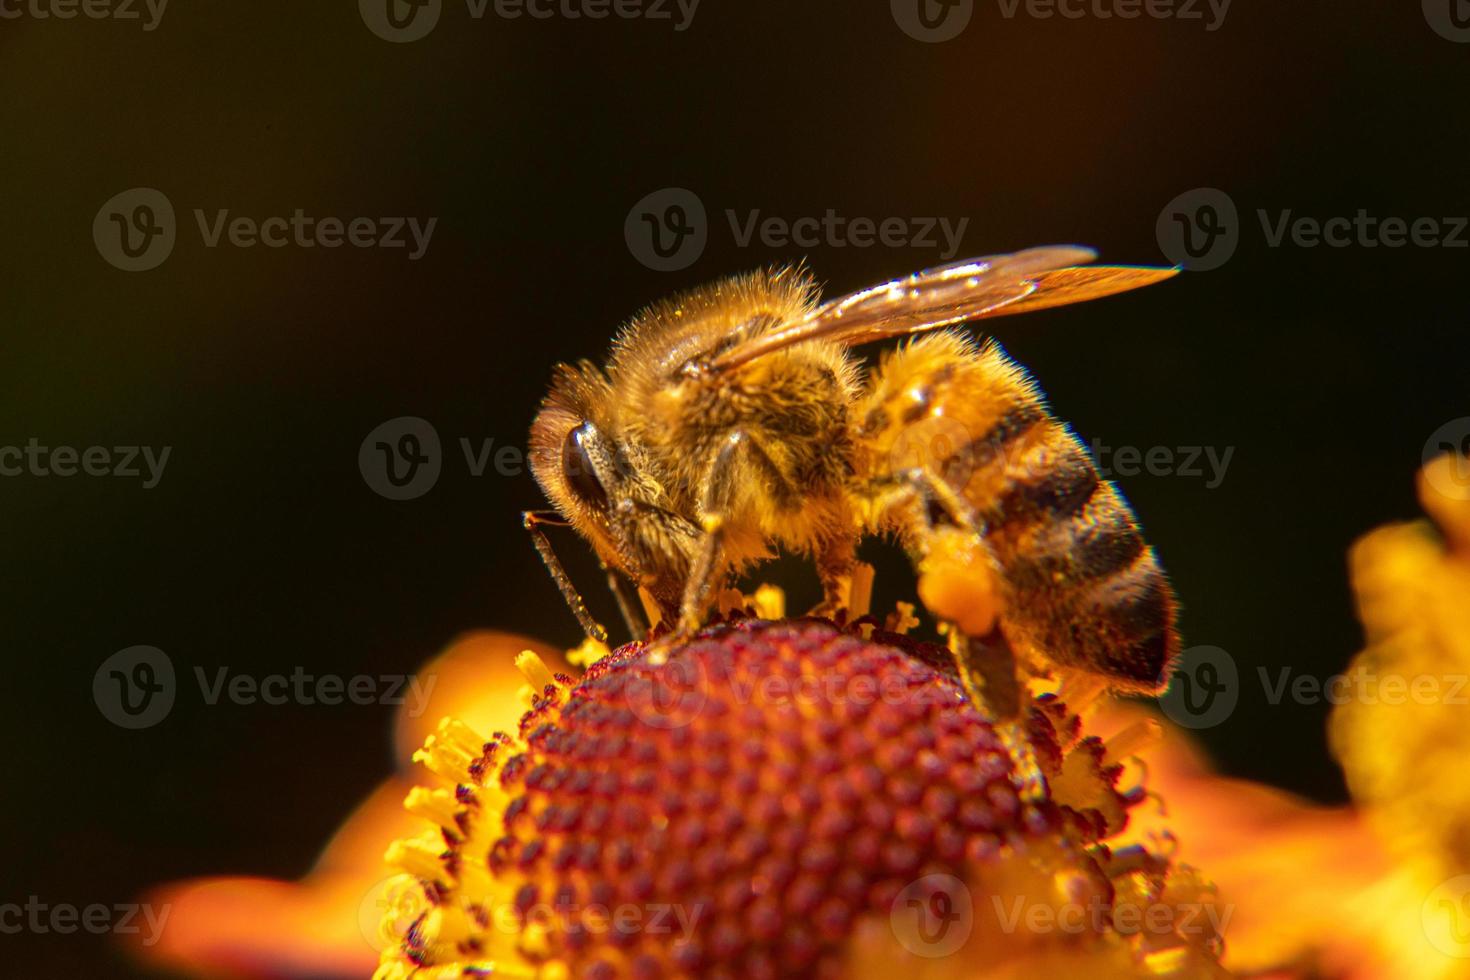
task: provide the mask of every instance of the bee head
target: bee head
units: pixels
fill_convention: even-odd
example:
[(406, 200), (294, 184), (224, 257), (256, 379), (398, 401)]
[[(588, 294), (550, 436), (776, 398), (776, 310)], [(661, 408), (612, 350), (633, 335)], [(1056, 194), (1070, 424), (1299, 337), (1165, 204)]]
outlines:
[(698, 539), (696, 527), (670, 510), (664, 491), (637, 445), (624, 442), (613, 413), (613, 391), (605, 376), (588, 361), (575, 366), (559, 366), (550, 391), (532, 426), (530, 460), (534, 477), (561, 514), (593, 545), (603, 562), (648, 588), (661, 601), (676, 595)]

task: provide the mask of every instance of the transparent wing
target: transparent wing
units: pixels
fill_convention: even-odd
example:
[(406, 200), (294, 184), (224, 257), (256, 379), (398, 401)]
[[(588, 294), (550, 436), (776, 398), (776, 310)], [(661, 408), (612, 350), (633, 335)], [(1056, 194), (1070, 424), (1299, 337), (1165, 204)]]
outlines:
[(1002, 316), (1082, 302), (1136, 289), (1173, 277), (1181, 271), (1178, 267), (1111, 266), (1086, 266), (1056, 270), (1040, 274), (1033, 279), (1035, 289), (1020, 299), (980, 314), (985, 317)]
[(852, 345), (949, 326), (985, 317), (1079, 302), (1142, 286), (1175, 274), (1179, 270), (1133, 267), (1085, 267), (1096, 255), (1085, 247), (1066, 245), (1034, 248), (1015, 253), (965, 260), (881, 284), (822, 304), (801, 320), (756, 337), (721, 354), (710, 367), (724, 371), (776, 350), (817, 338)]

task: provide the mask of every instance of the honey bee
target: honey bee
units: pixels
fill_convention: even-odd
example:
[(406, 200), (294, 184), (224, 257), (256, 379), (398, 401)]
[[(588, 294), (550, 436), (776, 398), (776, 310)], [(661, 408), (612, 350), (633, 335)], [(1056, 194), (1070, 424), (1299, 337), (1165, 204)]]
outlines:
[[(526, 512), (525, 525), (587, 634), (605, 638), (556, 560), (541, 526), (568, 523), (593, 545), (633, 630), (642, 628), (622, 575), (640, 588), (681, 636), (699, 626), (717, 589), (780, 546), (813, 556), (825, 597), (817, 611), (830, 614), (846, 605), (861, 537), (890, 534), (902, 543), (919, 569), (919, 597), (949, 631), (960, 677), (971, 700), (1001, 722), (1019, 719), (1023, 695), (1018, 667), (1038, 675), (1056, 668), (1079, 672), (1114, 690), (1156, 694), (1166, 686), (1178, 649), (1175, 595), (1130, 509), (1067, 426), (1051, 417), (1039, 387), (994, 341), (979, 344), (952, 328), (967, 322), (1089, 300), (1161, 281), (1178, 269), (1089, 265), (1096, 253), (1079, 246), (1050, 246), (953, 263), (822, 303), (811, 276), (792, 266), (731, 278), (651, 306), (619, 332), (608, 365), (560, 365), (531, 431), (531, 467), (556, 512)], [(862, 343), (921, 333), (866, 374), (849, 350)]]

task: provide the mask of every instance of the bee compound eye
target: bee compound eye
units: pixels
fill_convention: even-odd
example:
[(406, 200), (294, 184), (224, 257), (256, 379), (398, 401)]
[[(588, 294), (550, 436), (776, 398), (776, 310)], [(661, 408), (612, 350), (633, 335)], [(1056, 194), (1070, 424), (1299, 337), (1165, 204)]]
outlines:
[(562, 448), (562, 465), (563, 475), (570, 490), (585, 504), (601, 509), (606, 509), (608, 505), (608, 495), (597, 475), (589, 454), (587, 443), (594, 429), (590, 423), (585, 422), (569, 431)]

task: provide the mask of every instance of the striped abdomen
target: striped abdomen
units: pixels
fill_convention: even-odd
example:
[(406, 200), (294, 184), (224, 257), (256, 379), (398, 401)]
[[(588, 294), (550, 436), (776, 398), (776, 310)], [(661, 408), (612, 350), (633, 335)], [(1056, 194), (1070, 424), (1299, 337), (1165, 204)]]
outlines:
[[(1115, 688), (1154, 693), (1165, 687), (1177, 647), (1174, 595), (1121, 494), (1098, 474), (1088, 451), (1066, 427), (1052, 418), (1030, 378), (993, 343), (978, 349), (959, 334), (939, 333), (910, 344), (885, 360), (856, 416), (865, 448), (861, 476), (877, 482), (921, 461), (967, 500), (984, 531), (984, 539), (998, 566), (1002, 600), (1001, 627), (1012, 647), (1024, 658), (1104, 675)], [(924, 548), (911, 511), (899, 529), (919, 551)], [(938, 508), (930, 507), (930, 519), (946, 520)]]

